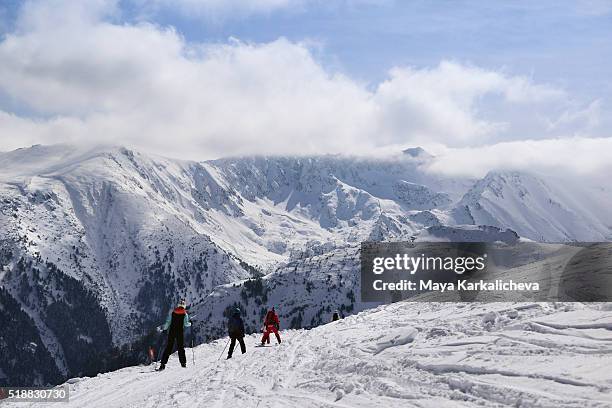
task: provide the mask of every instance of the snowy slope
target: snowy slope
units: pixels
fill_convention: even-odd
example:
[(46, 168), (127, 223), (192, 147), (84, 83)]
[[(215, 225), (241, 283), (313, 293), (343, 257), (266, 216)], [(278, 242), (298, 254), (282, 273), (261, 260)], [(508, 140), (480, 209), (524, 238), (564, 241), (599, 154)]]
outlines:
[(535, 175), (518, 172), (492, 172), (476, 183), (457, 204), (453, 212), (457, 224), (490, 225), (513, 229), (521, 236), (539, 241), (608, 241), (612, 236), (609, 212), (600, 206), (612, 203), (612, 196), (606, 191), (587, 190), (582, 186), (550, 178), (546, 181)]
[[(193, 225), (194, 210), (191, 202), (185, 202), (190, 188), (197, 180), (197, 176), (186, 172), (190, 165), (174, 161), (152, 160), (122, 148), (95, 150), (77, 154), (76, 160), (69, 150), (66, 157), (50, 166), (34, 157), (38, 167), (32, 170), (27, 160), (30, 155), (14, 154), (10, 162), (21, 162), (26, 169), (1, 186), (4, 203), (2, 215), (3, 231), (16, 242), (23, 241), (27, 254), (53, 263), (65, 274), (75, 279), (89, 281), (92, 288), (105, 296), (102, 306), (124, 316), (123, 306), (133, 312), (133, 300), (141, 294), (143, 270), (157, 265), (162, 269), (169, 265), (164, 272), (186, 281), (182, 285), (204, 293), (219, 285), (249, 276), (236, 259), (229, 256)], [(230, 204), (211, 196), (205, 203), (228, 212), (234, 211)], [(206, 259), (206, 264), (214, 273), (204, 273), (203, 266), (193, 265), (199, 259)], [(188, 290), (183, 294), (188, 297), (196, 295)], [(38, 146), (35, 151), (47, 148)]]
[[(356, 243), (374, 237), (379, 238), (408, 237), (424, 226), (419, 218), (410, 217), (432, 209), (444, 210), (468, 188), (469, 180), (446, 180), (431, 176), (420, 169), (421, 162), (408, 156), (404, 157), (384, 159), (355, 158), (339, 156), (316, 156), (312, 157), (249, 157), (222, 159), (206, 162), (205, 167), (222, 179), (227, 187), (242, 197), (241, 205), (249, 230), (239, 230), (239, 237), (232, 237), (231, 241), (243, 242), (246, 237), (264, 247), (270, 252), (286, 256), (293, 251), (300, 251), (307, 245), (333, 243), (344, 245), (348, 242)], [(251, 257), (252, 249), (244, 242), (245, 250), (240, 251), (243, 256)]]
[(161, 406), (194, 407), (416, 407), (604, 407), (612, 406), (612, 315), (609, 306), (575, 304), (465, 304), (401, 302), (367, 311), (311, 330), (286, 330), (282, 332), (283, 344), (260, 348), (252, 347), (259, 339), (257, 335), (247, 337), (247, 355), (236, 354), (232, 360), (225, 360), (222, 352), (226, 338), (195, 348), (195, 367), (188, 349), (188, 369), (181, 369), (174, 354), (163, 373), (153, 372), (151, 366), (132, 367), (90, 378), (70, 380), (71, 407), (157, 407)]

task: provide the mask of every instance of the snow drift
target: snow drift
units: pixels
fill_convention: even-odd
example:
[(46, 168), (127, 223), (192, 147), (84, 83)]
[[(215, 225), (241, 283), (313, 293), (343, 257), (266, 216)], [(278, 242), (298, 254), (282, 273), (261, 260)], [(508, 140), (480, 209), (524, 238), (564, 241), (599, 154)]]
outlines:
[(195, 347), (195, 366), (187, 349), (189, 360), (187, 369), (181, 368), (174, 354), (164, 372), (154, 372), (152, 366), (132, 367), (90, 378), (77, 378), (69, 381), (71, 400), (67, 407), (155, 407), (159, 406), (200, 407), (364, 407), (468, 407), (472, 406), (553, 407), (603, 407), (612, 405), (612, 314), (604, 305), (560, 304), (454, 304), (402, 302), (373, 309), (309, 330), (283, 330), (283, 344), (260, 348), (253, 347), (260, 335), (247, 336), (247, 353), (227, 360), (222, 352), (227, 338)]

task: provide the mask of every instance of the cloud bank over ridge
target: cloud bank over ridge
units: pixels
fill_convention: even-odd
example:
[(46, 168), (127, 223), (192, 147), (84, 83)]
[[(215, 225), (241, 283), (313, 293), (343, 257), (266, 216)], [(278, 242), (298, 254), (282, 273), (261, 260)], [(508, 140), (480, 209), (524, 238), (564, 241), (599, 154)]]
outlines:
[[(5, 35), (0, 44), (0, 151), (36, 143), (83, 142), (126, 144), (169, 156), (194, 159), (247, 154), (306, 154), (339, 153), (365, 154), (399, 150), (402, 146), (423, 145), (441, 156), (431, 170), (443, 172), (461, 172), (478, 173), (491, 166), (527, 167), (542, 155), (540, 148), (549, 152), (539, 166), (601, 170), (611, 138), (591, 139), (592, 131), (600, 126), (601, 108), (599, 101), (576, 101), (565, 90), (530, 79), (455, 61), (441, 61), (436, 67), (392, 67), (384, 81), (368, 85), (325, 66), (306, 42), (295, 42), (282, 38), (267, 43), (250, 43), (231, 38), (223, 43), (190, 43), (176, 29), (145, 22), (117, 22), (116, 15), (120, 12), (115, 1), (97, 0), (85, 7), (76, 3), (57, 0), (43, 3), (29, 2), (22, 8), (13, 31)], [(586, 160), (567, 160), (582, 153)], [(280, 7), (287, 1), (272, 1)]]

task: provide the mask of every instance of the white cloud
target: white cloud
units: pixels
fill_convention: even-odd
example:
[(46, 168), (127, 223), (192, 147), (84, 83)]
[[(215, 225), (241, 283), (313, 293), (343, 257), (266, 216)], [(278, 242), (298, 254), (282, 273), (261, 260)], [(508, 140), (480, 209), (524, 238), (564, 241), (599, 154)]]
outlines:
[(597, 124), (600, 103), (579, 105), (561, 90), (523, 78), (454, 62), (442, 62), (439, 66), (426, 69), (399, 67), (390, 70), (389, 78), (371, 90), (366, 85), (324, 68), (306, 45), (281, 39), (261, 45), (232, 40), (223, 44), (189, 44), (175, 29), (148, 24), (112, 23), (117, 13), (117, 1), (98, 0), (88, 9), (76, 3), (56, 0), (52, 3), (29, 3), (22, 11), (17, 30), (0, 41), (0, 94), (17, 102), (23, 113), (18, 115), (0, 111), (0, 150), (18, 147), (32, 143), (54, 143), (64, 141), (100, 141), (134, 146), (166, 155), (196, 159), (248, 153), (286, 154), (351, 152), (356, 154), (398, 146), (420, 144), (465, 148), (526, 139), (548, 139), (583, 134)]
[(554, 131), (557, 129), (567, 129), (573, 126), (587, 130), (593, 129), (600, 124), (601, 110), (601, 100), (595, 100), (587, 106), (583, 108), (577, 107), (577, 108), (565, 110), (561, 115), (554, 119), (549, 121), (548, 128), (549, 131)]
[[(510, 137), (522, 137), (514, 134), (514, 121), (524, 121), (531, 116), (535, 121), (534, 112), (540, 114), (555, 108), (563, 107), (568, 104), (567, 95), (562, 91), (549, 86), (534, 84), (525, 77), (507, 76), (497, 72), (450, 62), (442, 62), (437, 68), (429, 69), (394, 68), (390, 73), (390, 78), (379, 86), (375, 96), (378, 105), (384, 108), (383, 126), (389, 134), (397, 136), (410, 132), (415, 139), (424, 142), (432, 139), (452, 144), (477, 144), (487, 141), (496, 140), (497, 136)], [(482, 110), (486, 110), (486, 106), (498, 106), (498, 112), (509, 112), (513, 110), (512, 115), (499, 115), (498, 120), (480, 114)], [(538, 131), (542, 131), (541, 137), (545, 137), (543, 122)]]
[(499, 143), (485, 146), (457, 148), (440, 148), (436, 151), (437, 155), (435, 160), (428, 166), (428, 170), (435, 173), (450, 175), (458, 175), (472, 177), (481, 177), (491, 170), (519, 170), (532, 171), (560, 176), (570, 174), (580, 176), (592, 176), (598, 173), (606, 179), (612, 170), (612, 138), (600, 138), (571, 137), (562, 139), (526, 140)]

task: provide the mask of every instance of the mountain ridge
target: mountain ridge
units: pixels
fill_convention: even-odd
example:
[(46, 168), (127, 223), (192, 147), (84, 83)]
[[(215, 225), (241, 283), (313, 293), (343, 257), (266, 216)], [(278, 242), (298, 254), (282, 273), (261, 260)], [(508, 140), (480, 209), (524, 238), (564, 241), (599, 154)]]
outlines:
[[(588, 195), (576, 203), (558, 186), (531, 175), (508, 176), (492, 175), (479, 180), (433, 176), (422, 169), (418, 160), (390, 158), (359, 158), (342, 156), (280, 157), (242, 157), (195, 162), (153, 156), (119, 146), (89, 148), (70, 145), (52, 145), (0, 153), (0, 226), (5, 234), (0, 244), (0, 283), (4, 297), (11, 297), (21, 309), (16, 326), (35, 329), (41, 337), (19, 337), (4, 346), (13, 349), (32, 342), (41, 345), (38, 352), (55, 361), (57, 373), (34, 371), (28, 382), (41, 384), (62, 375), (98, 372), (121, 362), (107, 361), (93, 367), (85, 361), (99, 358), (98, 349), (107, 352), (133, 344), (136, 351), (124, 350), (120, 361), (136, 361), (142, 353), (135, 344), (152, 331), (178, 297), (187, 297), (192, 304), (202, 304), (210, 294), (225, 292), (226, 299), (214, 307), (213, 326), (199, 342), (220, 336), (219, 322), (226, 307), (246, 299), (262, 302), (251, 310), (253, 331), (265, 302), (262, 294), (248, 289), (264, 276), (277, 290), (268, 294), (288, 308), (284, 317), (296, 328), (321, 324), (322, 309), (341, 307), (349, 314), (370, 306), (358, 303), (358, 262), (352, 248), (366, 240), (454, 239), (467, 236), (482, 224), (498, 228), (478, 232), (483, 239), (496, 239), (498, 231), (519, 230), (522, 237), (537, 240), (582, 240), (588, 231), (596, 239), (606, 239), (606, 226), (586, 203)], [(91, 300), (89, 326), (83, 325), (75, 308), (78, 297)], [(548, 237), (536, 236), (522, 225), (535, 220), (552, 226)], [(75, 338), (61, 338), (61, 329), (67, 321), (74, 326)], [(317, 305), (310, 292), (329, 296), (326, 306)], [(549, 203), (546, 195), (564, 211), (546, 213)], [(568, 234), (576, 222), (584, 222), (576, 236)], [(328, 278), (337, 283), (333, 292), (327, 291)], [(15, 372), (15, 367), (1, 366), (3, 372)], [(536, 197), (535, 205), (524, 198)]]

